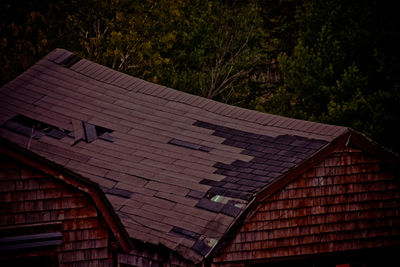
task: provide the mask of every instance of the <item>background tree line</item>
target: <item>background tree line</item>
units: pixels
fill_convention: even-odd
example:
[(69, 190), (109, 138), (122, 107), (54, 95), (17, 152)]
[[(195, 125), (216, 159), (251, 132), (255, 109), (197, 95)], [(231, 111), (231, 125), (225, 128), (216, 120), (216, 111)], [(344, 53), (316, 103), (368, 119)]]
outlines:
[(228, 0), (224, 1), (210, 0), (175, 1), (163, 0), (98, 0), (30, 1), (4, 0), (0, 8), (0, 85), (15, 77), (56, 47), (66, 48), (81, 56), (126, 73), (173, 88), (242, 107), (303, 119), (348, 126), (363, 133), (389, 148), (400, 152), (400, 143), (396, 129), (400, 129), (400, 83), (399, 24), (400, 5), (397, 1), (355, 0)]

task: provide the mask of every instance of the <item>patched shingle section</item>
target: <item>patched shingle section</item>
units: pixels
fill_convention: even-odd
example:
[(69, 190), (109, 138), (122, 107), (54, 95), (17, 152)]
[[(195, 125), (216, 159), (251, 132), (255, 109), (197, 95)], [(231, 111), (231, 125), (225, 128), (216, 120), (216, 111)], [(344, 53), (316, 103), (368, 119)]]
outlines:
[(214, 130), (213, 135), (227, 139), (222, 144), (244, 149), (241, 153), (254, 157), (251, 161), (236, 160), (229, 164), (217, 162), (213, 167), (218, 169), (213, 173), (226, 176), (225, 178), (219, 181), (215, 181), (208, 179), (204, 179), (199, 183), (208, 185), (212, 187), (207, 193), (207, 195), (198, 202), (197, 207), (235, 217), (241, 212), (241, 208), (228, 204), (224, 205), (214, 202), (206, 197), (218, 195), (236, 199), (251, 200), (252, 196), (266, 186), (270, 184), (283, 174), (287, 172), (299, 162), (309, 157), (319, 149), (324, 146), (327, 142), (322, 140), (310, 139), (303, 137), (291, 135), (281, 135), (274, 137), (252, 133), (212, 124), (205, 122), (198, 121), (193, 124), (199, 127)]

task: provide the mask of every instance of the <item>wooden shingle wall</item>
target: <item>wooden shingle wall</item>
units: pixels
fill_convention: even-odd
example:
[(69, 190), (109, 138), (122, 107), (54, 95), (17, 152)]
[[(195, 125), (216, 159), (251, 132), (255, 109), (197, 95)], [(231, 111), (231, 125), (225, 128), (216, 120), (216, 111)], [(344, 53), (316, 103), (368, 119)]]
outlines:
[(391, 168), (357, 149), (347, 147), (342, 149), (338, 149), (318, 165), (305, 173), (265, 200), (258, 208), (255, 213), (251, 214), (231, 243), (222, 250), (218, 257), (213, 259), (216, 264), (227, 265), (232, 264), (236, 266), (241, 262), (259, 262), (292, 257), (313, 256), (318, 255), (373, 248), (400, 246), (400, 178), (391, 172)]
[[(108, 249), (108, 229), (104, 221), (100, 216), (94, 204), (87, 195), (72, 187), (54, 178), (49, 177), (12, 159), (0, 154), (0, 230), (9, 228), (22, 230), (18, 235), (24, 235), (24, 229), (29, 229), (29, 226), (41, 226), (41, 232), (54, 231), (54, 229), (49, 229), (48, 225), (59, 224), (62, 235), (62, 242), (59, 246), (24, 250), (11, 251), (8, 256), (3, 254), (0, 258), (3, 257), (39, 256), (43, 253), (53, 253), (56, 260), (60, 266), (112, 266), (112, 257)], [(2, 236), (6, 235), (8, 231), (2, 231)]]

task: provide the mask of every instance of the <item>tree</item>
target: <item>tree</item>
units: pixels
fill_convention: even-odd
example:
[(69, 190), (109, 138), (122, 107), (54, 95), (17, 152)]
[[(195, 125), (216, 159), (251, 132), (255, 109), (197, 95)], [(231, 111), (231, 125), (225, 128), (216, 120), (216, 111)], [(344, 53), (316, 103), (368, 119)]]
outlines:
[(0, 67), (0, 85), (10, 80), (25, 70), (36, 61), (40, 59), (47, 51), (51, 41), (49, 39), (47, 33), (47, 20), (42, 11), (37, 5), (35, 1), (23, 4), (18, 1), (3, 1), (0, 6), (0, 60), (2, 63)]
[(387, 146), (396, 150), (400, 150), (400, 143), (396, 135), (391, 129), (396, 126), (400, 126), (400, 120), (396, 114), (400, 114), (399, 83), (400, 74), (397, 66), (400, 60), (399, 51), (400, 39), (397, 33), (399, 22), (398, 13), (400, 5), (396, 2), (366, 1), (343, 1), (333, 0), (325, 1), (311, 0), (306, 2), (298, 12), (299, 33), (298, 42), (291, 54), (283, 53), (279, 55), (279, 62), (283, 75), (284, 83), (271, 98), (267, 100), (266, 110), (299, 118), (349, 126), (364, 133)]

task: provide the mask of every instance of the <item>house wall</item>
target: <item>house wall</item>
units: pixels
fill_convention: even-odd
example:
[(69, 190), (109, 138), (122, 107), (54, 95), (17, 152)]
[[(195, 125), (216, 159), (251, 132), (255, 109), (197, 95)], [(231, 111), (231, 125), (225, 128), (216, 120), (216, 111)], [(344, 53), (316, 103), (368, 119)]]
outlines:
[[(366, 255), (373, 249), (385, 247), (387, 251), (400, 251), (400, 187), (399, 176), (395, 176), (390, 167), (386, 166), (380, 161), (355, 148), (346, 147), (335, 151), (316, 166), (305, 173), (268, 198), (248, 217), (238, 233), (229, 245), (222, 250), (218, 257), (214, 258), (214, 265), (235, 266), (242, 266), (241, 263), (250, 263), (271, 262), (306, 256), (327, 255), (338, 254), (345, 252), (367, 249)], [(348, 262), (351, 258), (347, 257)]]
[(16, 262), (21, 261), (21, 257), (34, 256), (52, 256), (51, 265), (68, 266), (110, 266), (112, 262), (112, 256), (108, 248), (109, 238), (108, 229), (106, 225), (89, 196), (75, 188), (56, 179), (47, 176), (15, 160), (0, 154), (0, 237), (61, 231), (62, 235), (62, 243), (57, 246), (13, 250), (0, 253), (0, 265), (4, 266), (1, 262), (12, 262), (11, 258), (15, 258)]

